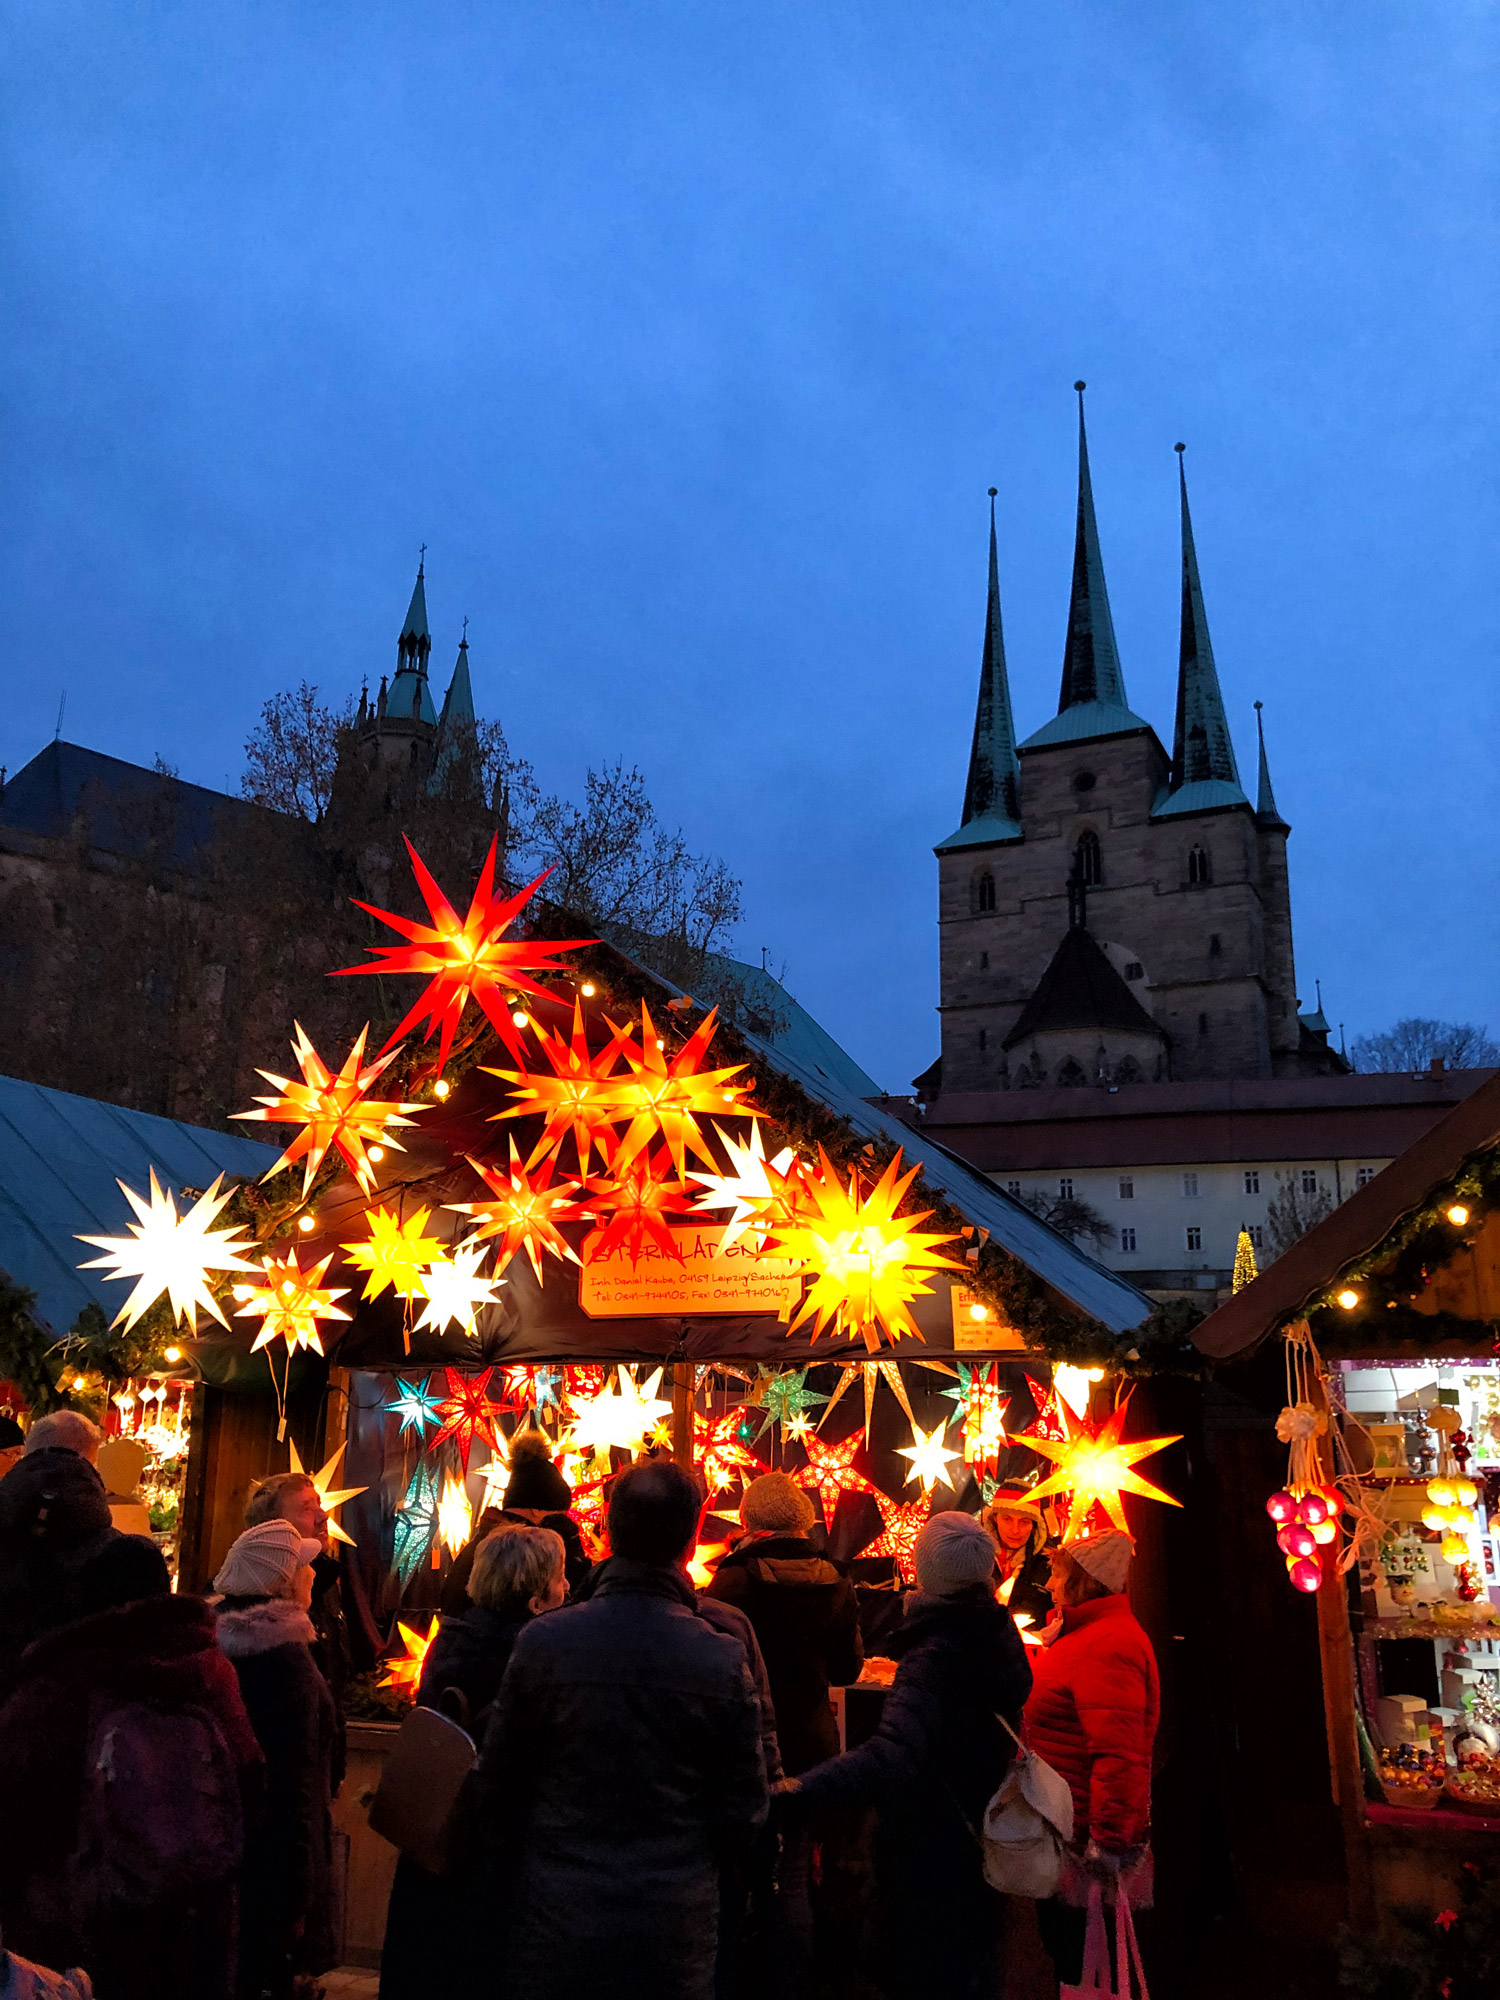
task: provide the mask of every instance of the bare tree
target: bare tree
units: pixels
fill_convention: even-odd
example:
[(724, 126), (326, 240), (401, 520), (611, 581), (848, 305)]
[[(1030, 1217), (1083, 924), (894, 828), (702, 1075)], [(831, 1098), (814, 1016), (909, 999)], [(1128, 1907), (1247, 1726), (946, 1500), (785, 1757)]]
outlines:
[(1033, 1186), (1024, 1190), (1019, 1197), (1020, 1202), (1073, 1244), (1090, 1241), (1096, 1250), (1111, 1247), (1117, 1239), (1117, 1229), (1091, 1204), (1077, 1197), (1054, 1195)]
[(1394, 1072), (1427, 1070), (1433, 1060), (1440, 1057), (1447, 1069), (1468, 1069), (1500, 1065), (1500, 1045), (1490, 1038), (1487, 1028), (1468, 1023), (1456, 1023), (1421, 1017), (1407, 1017), (1383, 1032), (1356, 1037), (1349, 1051), (1356, 1070), (1363, 1072)]
[(295, 690), (283, 690), (264, 703), (260, 720), (245, 743), (247, 767), (241, 781), (241, 794), (258, 804), (317, 823), (323, 819), (331, 800), (342, 735), (352, 727), (356, 715), (352, 698), (336, 709), (318, 701), (319, 687), (303, 680)]
[(1299, 1171), (1276, 1173), (1277, 1189), (1267, 1203), (1267, 1224), (1275, 1257), (1281, 1255), (1304, 1234), (1332, 1213), (1334, 1205), (1330, 1192), (1321, 1185), (1311, 1192), (1302, 1189)]

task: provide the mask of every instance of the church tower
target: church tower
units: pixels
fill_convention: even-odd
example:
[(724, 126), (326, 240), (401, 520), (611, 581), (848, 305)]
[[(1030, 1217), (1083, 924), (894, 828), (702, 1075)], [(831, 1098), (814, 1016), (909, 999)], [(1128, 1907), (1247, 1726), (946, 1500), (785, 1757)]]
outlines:
[(402, 783), (438, 791), (460, 768), (465, 734), (472, 740), (475, 716), (468, 660), (467, 623), (440, 716), (434, 703), (429, 677), (431, 646), (425, 591), (425, 554), (419, 568), (406, 617), (398, 636), (396, 671), (389, 681), (383, 675), (373, 704), (362, 694), (355, 726), (361, 761), (367, 770), (383, 773), (397, 790)]
[(1260, 791), (1255, 807), (1242, 789), (1213, 654), (1180, 452), (1182, 598), (1176, 712), (1170, 758), (1151, 725), (1130, 708), (1109, 605), (1079, 382), (1078, 488), (1073, 569), (1057, 715), (1017, 744), (1003, 642), (993, 490), (985, 644), (962, 822), (939, 846), (942, 1055), (937, 1085), (944, 1094), (1059, 1085), (1110, 1087), (1199, 1079), (1321, 1073), (1344, 1066), (1296, 1004), (1284, 822), (1274, 806), (1262, 737)]

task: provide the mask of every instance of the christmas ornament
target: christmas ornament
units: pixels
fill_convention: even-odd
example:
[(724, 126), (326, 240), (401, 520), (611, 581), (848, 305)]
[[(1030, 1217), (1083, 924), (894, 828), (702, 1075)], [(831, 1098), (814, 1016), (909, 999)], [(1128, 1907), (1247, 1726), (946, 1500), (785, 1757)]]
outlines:
[(1014, 1442), (1027, 1443), (1033, 1438), (1038, 1437), (1060, 1442), (1066, 1438), (1058, 1398), (1054, 1390), (1042, 1385), (1027, 1374), (1026, 1380), (1037, 1414), (1033, 1422), (1025, 1431), (1015, 1434)]
[(434, 1615), (430, 1620), (425, 1635), (403, 1621), (398, 1621), (397, 1631), (406, 1649), (405, 1654), (389, 1657), (383, 1663), (385, 1670), (378, 1686), (397, 1690), (414, 1700), (419, 1687), (426, 1655), (438, 1628), (438, 1618)]
[(542, 1252), (578, 1264), (578, 1255), (559, 1232), (558, 1223), (587, 1218), (589, 1210), (571, 1197), (581, 1190), (576, 1182), (567, 1180), (551, 1185), (554, 1162), (549, 1158), (533, 1173), (521, 1164), (515, 1142), (511, 1139), (509, 1174), (469, 1158), (468, 1163), (485, 1183), (493, 1198), (487, 1201), (447, 1204), (456, 1212), (471, 1218), (470, 1243), (496, 1241), (496, 1270), (503, 1272), (519, 1250), (526, 1250), (539, 1285), (542, 1281)]
[(443, 1420), (428, 1449), (435, 1453), (450, 1439), (457, 1449), (466, 1474), (475, 1439), (483, 1441), (493, 1453), (497, 1450), (497, 1426), (502, 1407), (487, 1396), (487, 1388), (494, 1370), (487, 1368), (481, 1373), (470, 1376), (452, 1369), (444, 1369), (447, 1395), (435, 1405)]
[(790, 1426), (800, 1417), (805, 1419), (807, 1411), (829, 1400), (826, 1394), (805, 1388), (808, 1368), (782, 1372), (762, 1371), (750, 1400), (753, 1406), (758, 1406), (764, 1413), (757, 1437), (773, 1424), (780, 1423), (784, 1438), (791, 1435)]
[(942, 1421), (930, 1432), (912, 1423), (912, 1445), (898, 1449), (898, 1455), (907, 1457), (911, 1463), (911, 1469), (906, 1476), (906, 1483), (920, 1479), (924, 1496), (930, 1493), (938, 1480), (952, 1488), (952, 1480), (947, 1469), (949, 1463), (960, 1458), (961, 1454), (946, 1447), (945, 1438), (946, 1424)]
[(293, 1052), (303, 1073), (300, 1083), (264, 1070), (258, 1071), (278, 1094), (256, 1098), (257, 1109), (233, 1115), (237, 1120), (302, 1124), (305, 1128), (261, 1179), (268, 1180), (300, 1159), (304, 1161), (303, 1200), (307, 1197), (316, 1174), (330, 1147), (336, 1148), (351, 1169), (360, 1188), (368, 1195), (375, 1186), (374, 1168), (366, 1147), (377, 1143), (394, 1150), (403, 1150), (389, 1128), (409, 1126), (422, 1105), (365, 1099), (364, 1094), (399, 1053), (394, 1049), (363, 1068), (361, 1062), (369, 1025), (362, 1029), (338, 1074), (331, 1072), (319, 1057), (299, 1023), (294, 1023)]
[(412, 1429), (416, 1431), (419, 1442), (424, 1442), (427, 1428), (437, 1428), (442, 1421), (437, 1400), (431, 1395), (427, 1382), (416, 1383), (397, 1377), (395, 1384), (398, 1393), (395, 1398), (382, 1406), (384, 1411), (400, 1418), (400, 1433), (404, 1438)]
[(617, 1366), (617, 1391), (613, 1394), (607, 1387), (594, 1394), (567, 1392), (573, 1417), (567, 1443), (574, 1452), (602, 1453), (613, 1447), (636, 1452), (653, 1426), (662, 1416), (671, 1416), (672, 1402), (657, 1395), (664, 1370), (659, 1367), (639, 1386), (624, 1365)]
[(712, 1008), (681, 1048), (669, 1057), (643, 1001), (639, 1042), (632, 1039), (634, 1029), (622, 1035), (618, 1045), (629, 1072), (610, 1081), (608, 1094), (617, 1118), (630, 1121), (610, 1164), (618, 1176), (660, 1135), (679, 1179), (685, 1174), (688, 1152), (713, 1167), (713, 1156), (706, 1150), (697, 1120), (710, 1111), (730, 1112), (750, 1086), (728, 1083), (746, 1067), (742, 1063), (712, 1071), (699, 1071), (716, 1026), (717, 1010)]
[(815, 1435), (804, 1440), (808, 1463), (802, 1471), (793, 1474), (800, 1485), (818, 1493), (825, 1524), (831, 1525), (840, 1493), (879, 1493), (873, 1484), (853, 1468), (853, 1459), (863, 1443), (862, 1435), (857, 1432), (837, 1444), (831, 1444)]
[(455, 1249), (451, 1261), (433, 1263), (423, 1278), (426, 1303), (416, 1326), (440, 1333), (450, 1324), (458, 1324), (469, 1337), (477, 1337), (476, 1312), (497, 1303), (497, 1289), (506, 1282), (501, 1277), (480, 1278), (476, 1269), (487, 1253), (483, 1244), (470, 1240)]
[(696, 1590), (706, 1591), (712, 1582), (718, 1567), (731, 1544), (727, 1541), (711, 1544), (698, 1543), (687, 1567), (690, 1581)]
[(331, 1251), (320, 1263), (305, 1272), (300, 1268), (295, 1242), (284, 1257), (266, 1255), (262, 1284), (234, 1286), (234, 1297), (241, 1302), (236, 1317), (259, 1316), (263, 1324), (250, 1352), (283, 1339), (288, 1357), (304, 1347), (320, 1354), (324, 1353), (318, 1328), (319, 1319), (350, 1320), (351, 1314), (332, 1303), (347, 1294), (347, 1288), (322, 1288), (321, 1284), (332, 1258)]
[(614, 1127), (619, 1118), (610, 1091), (620, 1059), (620, 1042), (628, 1030), (614, 1029), (610, 1041), (598, 1053), (590, 1053), (580, 1004), (575, 1000), (571, 1039), (567, 1042), (543, 1028), (537, 1031), (538, 1046), (554, 1072), (550, 1077), (536, 1070), (487, 1068), (487, 1072), (513, 1084), (513, 1102), (494, 1121), (543, 1113), (544, 1129), (526, 1164), (529, 1169), (550, 1156), (559, 1155), (567, 1137), (573, 1138), (579, 1175), (587, 1176), (592, 1152), (597, 1150), (606, 1169), (614, 1149)]
[(483, 1482), (483, 1489), (479, 1502), (480, 1514), (489, 1509), (503, 1509), (510, 1476), (509, 1456), (503, 1434), (497, 1434), (496, 1442), (499, 1449), (478, 1471), (478, 1476)]
[(659, 1178), (656, 1166), (649, 1155), (641, 1155), (618, 1180), (588, 1182), (590, 1208), (598, 1223), (583, 1242), (582, 1261), (586, 1264), (620, 1251), (635, 1269), (650, 1247), (677, 1263), (684, 1261), (671, 1229), (669, 1218), (691, 1212), (692, 1203), (685, 1186)]
[(428, 1269), (447, 1261), (447, 1245), (442, 1239), (424, 1234), (432, 1210), (424, 1204), (405, 1219), (382, 1203), (364, 1212), (370, 1230), (368, 1240), (340, 1245), (350, 1262), (367, 1273), (362, 1297), (369, 1301), (389, 1289), (404, 1300), (426, 1299)]
[(742, 1433), (749, 1428), (745, 1406), (740, 1406), (717, 1418), (693, 1412), (694, 1453), (710, 1492), (716, 1494), (741, 1481), (747, 1475), (755, 1476), (767, 1469), (746, 1447)]
[(301, 1462), (295, 1443), (289, 1442), (290, 1469), (292, 1473), (307, 1477), (316, 1490), (325, 1516), (326, 1527), (331, 1538), (353, 1548), (355, 1539), (345, 1531), (336, 1519), (337, 1510), (347, 1501), (366, 1492), (367, 1486), (336, 1490), (332, 1485), (345, 1453), (346, 1446), (341, 1443), (330, 1459), (315, 1473), (308, 1473)]
[[(1450, 1564), (1461, 1565), (1470, 1559), (1469, 1536), (1476, 1523), (1474, 1508), (1478, 1499), (1478, 1485), (1463, 1472), (1458, 1450), (1459, 1441), (1468, 1446), (1459, 1411), (1453, 1406), (1438, 1404), (1424, 1412), (1424, 1422), (1438, 1437), (1437, 1472), (1426, 1488), (1427, 1503), (1421, 1515), (1424, 1526), (1442, 1535), (1440, 1553)], [(1461, 1455), (1464, 1461), (1469, 1456), (1466, 1448)]]
[(974, 1363), (958, 1362), (958, 1388), (940, 1392), (956, 1404), (962, 1423), (961, 1437), (963, 1456), (981, 1475), (997, 1467), (999, 1455), (1009, 1444), (1003, 1427), (1010, 1400), (1001, 1393), (998, 1381), (998, 1364), (992, 1362)]
[(1180, 1434), (1127, 1442), (1122, 1437), (1129, 1403), (1126, 1397), (1099, 1426), (1064, 1415), (1067, 1438), (1060, 1442), (1028, 1436), (1026, 1446), (1051, 1460), (1059, 1469), (1030, 1489), (1033, 1502), (1053, 1493), (1067, 1493), (1072, 1504), (1064, 1543), (1084, 1538), (1088, 1530), (1088, 1514), (1097, 1503), (1115, 1528), (1128, 1533), (1121, 1495), (1128, 1493), (1178, 1506), (1182, 1504), (1131, 1469), (1142, 1459), (1179, 1440)]
[(923, 1501), (906, 1503), (891, 1500), (876, 1490), (876, 1498), (883, 1524), (882, 1533), (861, 1552), (861, 1558), (889, 1557), (895, 1560), (900, 1578), (906, 1584), (915, 1583), (915, 1541), (930, 1514), (924, 1488)]
[(444, 1477), (437, 1505), (437, 1536), (450, 1554), (456, 1556), (470, 1540), (473, 1522), (472, 1509), (462, 1482), (449, 1471)]
[(550, 870), (509, 898), (494, 893), (498, 835), (493, 839), (465, 917), (461, 921), (409, 842), (404, 842), (432, 922), (421, 924), (354, 899), (357, 905), (409, 940), (403, 945), (369, 947), (377, 963), (341, 969), (337, 976), (413, 973), (429, 977), (426, 989), (383, 1046), (391, 1049), (412, 1027), (425, 1022), (424, 1040), (439, 1034), (438, 1068), (446, 1064), (460, 1020), (470, 999), (480, 1007), (502, 1041), (520, 1063), (525, 1061), (524, 1046), (512, 1017), (516, 992), (547, 998), (547, 989), (536, 983), (536, 974), (567, 971), (554, 954), (579, 948), (590, 940), (550, 942), (507, 939), (503, 936)]
[(714, 1131), (731, 1164), (731, 1174), (721, 1175), (694, 1170), (687, 1176), (708, 1191), (696, 1203), (697, 1212), (734, 1210), (720, 1240), (721, 1251), (726, 1250), (743, 1234), (752, 1249), (762, 1249), (767, 1227), (774, 1220), (791, 1220), (777, 1208), (796, 1157), (794, 1148), (786, 1147), (768, 1161), (759, 1121), (752, 1118), (749, 1142), (743, 1144), (715, 1123)]
[(1054, 1391), (1078, 1419), (1087, 1417), (1092, 1385), (1103, 1380), (1104, 1371), (1100, 1368), (1086, 1370), (1067, 1364), (1056, 1364), (1052, 1371)]
[(223, 1174), (179, 1218), (172, 1192), (162, 1190), (151, 1165), (149, 1204), (122, 1181), (117, 1182), (138, 1219), (126, 1237), (80, 1235), (79, 1240), (104, 1250), (107, 1254), (79, 1265), (80, 1270), (101, 1269), (116, 1278), (134, 1277), (138, 1281), (112, 1324), (130, 1330), (161, 1294), (167, 1293), (175, 1320), (196, 1331), (198, 1308), (227, 1329), (227, 1321), (206, 1285), (209, 1271), (259, 1272), (244, 1254), (255, 1247), (234, 1227), (218, 1230), (210, 1227), (233, 1195), (233, 1188), (221, 1194)]
[(895, 1212), (919, 1169), (900, 1175), (900, 1150), (873, 1187), (865, 1189), (854, 1171), (845, 1185), (820, 1145), (817, 1173), (798, 1165), (795, 1220), (772, 1228), (766, 1247), (802, 1265), (812, 1281), (802, 1306), (790, 1322), (790, 1332), (812, 1317), (814, 1339), (832, 1323), (842, 1332), (861, 1335), (871, 1353), (878, 1351), (882, 1333), (892, 1342), (903, 1336), (920, 1337), (907, 1309), (913, 1299), (930, 1293), (929, 1273), (963, 1268), (936, 1252), (936, 1245), (956, 1240), (952, 1234), (920, 1233), (916, 1227), (931, 1211), (898, 1219)]
[(393, 1567), (403, 1586), (409, 1583), (428, 1558), (438, 1529), (438, 1483), (426, 1460), (418, 1463), (396, 1515), (393, 1560)]

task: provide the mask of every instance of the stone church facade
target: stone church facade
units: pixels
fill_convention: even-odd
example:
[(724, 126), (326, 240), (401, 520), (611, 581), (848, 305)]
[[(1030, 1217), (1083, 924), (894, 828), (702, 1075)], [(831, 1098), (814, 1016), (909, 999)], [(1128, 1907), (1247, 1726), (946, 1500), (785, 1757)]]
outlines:
[(1181, 461), (1182, 621), (1175, 725), (1170, 756), (1150, 723), (1130, 709), (1112, 623), (1094, 506), (1080, 384), (1078, 505), (1070, 609), (1057, 715), (1018, 742), (1005, 657), (992, 497), (988, 610), (978, 703), (961, 825), (938, 845), (942, 1057), (918, 1083), (924, 1097), (1062, 1087), (1112, 1088), (1215, 1079), (1293, 1078), (1346, 1072), (1320, 1011), (1298, 1011), (1287, 859), (1288, 824), (1277, 808), (1261, 734), (1255, 799), (1243, 788), (1214, 663)]

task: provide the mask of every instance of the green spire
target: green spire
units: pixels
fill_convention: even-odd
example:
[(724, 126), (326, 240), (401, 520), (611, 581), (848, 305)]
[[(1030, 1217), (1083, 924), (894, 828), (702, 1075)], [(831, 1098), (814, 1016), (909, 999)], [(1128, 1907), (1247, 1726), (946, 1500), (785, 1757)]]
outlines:
[(1211, 645), (1198, 567), (1183, 463), (1184, 445), (1175, 445), (1179, 467), (1182, 547), (1182, 595), (1179, 673), (1170, 789), (1217, 780), (1238, 790), (1240, 783)]
[(398, 638), (398, 672), (415, 672), (425, 676), (431, 647), (425, 598), (425, 546), (424, 544), (418, 572), (406, 618)]
[(988, 596), (980, 681), (962, 821), (965, 826), (980, 818), (996, 818), (1019, 823), (1019, 769), (1004, 646), (999, 583), (995, 506), (997, 490), (991, 487)]
[(1258, 792), (1256, 809), (1257, 817), (1289, 831), (1289, 826), (1280, 813), (1275, 800), (1269, 770), (1264, 739), (1261, 700), (1256, 700), (1255, 704), (1259, 750)]
[(1069, 618), (1058, 713), (1080, 704), (1094, 702), (1128, 708), (1107, 593), (1092, 492), (1083, 404), (1084, 381), (1074, 384), (1079, 400), (1079, 460), (1077, 520)]

